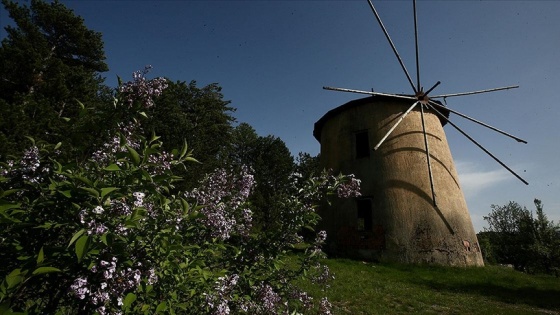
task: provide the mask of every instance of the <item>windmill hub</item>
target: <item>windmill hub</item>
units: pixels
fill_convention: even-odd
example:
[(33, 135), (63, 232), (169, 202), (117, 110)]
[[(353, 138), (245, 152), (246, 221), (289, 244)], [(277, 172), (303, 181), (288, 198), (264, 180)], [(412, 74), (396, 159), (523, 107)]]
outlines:
[(430, 99), (427, 94), (428, 93), (424, 93), (423, 90), (421, 90), (417, 92), (415, 96), (418, 101), (423, 105), (428, 105)]

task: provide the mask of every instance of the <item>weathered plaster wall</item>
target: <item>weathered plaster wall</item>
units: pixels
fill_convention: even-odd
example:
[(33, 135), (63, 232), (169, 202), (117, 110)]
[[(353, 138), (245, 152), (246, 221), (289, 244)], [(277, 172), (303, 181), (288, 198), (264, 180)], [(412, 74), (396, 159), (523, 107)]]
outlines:
[(411, 105), (411, 101), (395, 98), (371, 97), (346, 104), (328, 113), (316, 124), (314, 134), (320, 138), (322, 166), (345, 173), (352, 173), (362, 180), (362, 195), (371, 197), (373, 206), (372, 231), (358, 233), (356, 200), (346, 200), (334, 203), (332, 207), (322, 207), (323, 224), (328, 233), (332, 248), (339, 252), (353, 251), (363, 256), (384, 260), (417, 263), (429, 263), (464, 266), (482, 266), (483, 262), (474, 230), (441, 122), (435, 113), (425, 111), (425, 117), (437, 203), (438, 207), (433, 207), (419, 107), (412, 111), (391, 134), (378, 150), (372, 151), (369, 157), (355, 159), (355, 133), (367, 130), (371, 150), (393, 125), (401, 114)]

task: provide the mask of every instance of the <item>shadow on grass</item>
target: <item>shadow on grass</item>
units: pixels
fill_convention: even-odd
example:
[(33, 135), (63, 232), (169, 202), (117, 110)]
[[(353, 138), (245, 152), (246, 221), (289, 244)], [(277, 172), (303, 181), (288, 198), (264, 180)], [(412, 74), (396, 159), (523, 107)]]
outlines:
[(509, 304), (524, 304), (533, 307), (542, 308), (556, 311), (560, 310), (560, 289), (540, 288), (535, 283), (524, 285), (519, 283), (519, 280), (512, 281), (512, 285), (508, 285), (506, 277), (497, 283), (485, 282), (478, 279), (463, 279), (451, 282), (443, 282), (445, 279), (428, 279), (416, 278), (409, 281), (415, 284), (440, 292), (445, 291), (452, 293), (462, 293), (482, 296), (489, 299)]

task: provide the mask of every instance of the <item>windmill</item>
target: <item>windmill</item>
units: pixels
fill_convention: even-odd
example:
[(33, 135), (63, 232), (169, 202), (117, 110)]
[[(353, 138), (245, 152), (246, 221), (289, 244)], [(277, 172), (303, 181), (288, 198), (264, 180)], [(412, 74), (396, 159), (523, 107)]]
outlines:
[[(414, 195), (422, 195), (425, 191), (420, 183), (415, 187), (413, 181), (420, 178), (419, 167), (423, 168), (423, 174), (429, 184), (429, 197), (422, 196), (430, 201), (432, 213), (437, 213), (447, 231), (434, 233), (428, 231), (439, 230), (431, 223), (421, 223), (428, 227), (418, 233), (419, 221), (435, 221), (425, 216), (421, 219), (404, 224), (387, 221), (390, 216), (405, 218), (403, 207), (412, 207), (403, 203), (393, 206), (389, 214), (381, 215), (385, 228), (381, 224), (381, 231), (373, 232), (371, 215), (360, 214), (360, 202), (356, 205), (357, 216), (369, 226), (370, 233), (348, 236), (336, 221), (341, 221), (340, 217), (331, 220), (329, 232), (343, 235), (339, 237), (339, 241), (348, 243), (348, 238), (353, 238), (355, 243), (361, 243), (356, 247), (364, 247), (366, 234), (373, 240), (365, 248), (387, 251), (385, 235), (395, 243), (393, 247), (403, 247), (415, 242), (422, 244), (422, 250), (434, 253), (442, 250), (441, 244), (445, 243), (443, 251), (454, 252), (453, 257), (436, 258), (424, 255), (419, 258), (399, 258), (395, 260), (418, 262), (433, 262), (442, 264), (463, 265), (483, 265), (482, 260), (466, 204), (458, 183), (457, 176), (442, 128), (444, 124), (449, 124), (526, 185), (529, 183), (449, 119), (451, 113), (523, 143), (528, 142), (490, 125), (445, 106), (437, 100), (463, 96), (486, 93), (517, 88), (519, 86), (509, 86), (461, 93), (430, 95), (440, 84), (439, 80), (425, 91), (421, 84), (416, 6), (417, 1), (413, 0), (416, 70), (416, 82), (413, 81), (371, 0), (367, 1), (405, 75), (412, 89), (412, 94), (397, 94), (333, 87), (323, 87), (328, 90), (370, 95), (370, 98), (350, 102), (328, 113), (315, 124), (314, 135), (321, 144), (321, 156), (327, 160), (325, 167), (345, 168), (345, 172), (352, 169), (347, 162), (331, 156), (340, 154), (328, 148), (323, 153), (323, 145), (328, 134), (334, 136), (341, 133), (340, 126), (344, 124), (344, 118), (338, 118), (339, 115), (354, 115), (355, 119), (363, 119), (359, 116), (369, 115), (378, 116), (375, 123), (361, 128), (366, 129), (375, 129), (377, 139), (373, 148), (373, 156), (371, 160), (376, 164), (374, 174), (370, 171), (364, 172), (365, 176), (385, 177), (388, 162), (376, 154), (389, 139), (398, 147), (398, 142), (413, 134), (422, 133), (422, 144), (406, 144), (409, 156), (421, 152), (424, 156), (425, 166), (418, 165), (418, 159), (401, 160), (400, 164), (410, 168), (410, 173), (415, 175), (406, 178), (401, 186), (407, 185), (408, 195), (395, 195), (385, 187), (379, 188), (387, 183), (395, 183), (395, 179), (374, 179), (369, 186), (375, 187), (383, 196), (372, 196), (371, 200), (384, 199), (386, 200), (376, 204), (378, 208), (384, 208), (390, 203), (388, 193), (393, 198), (416, 198), (408, 192), (415, 191)], [(387, 231), (399, 226), (406, 226), (410, 229), (416, 229), (416, 232), (409, 232), (405, 238), (396, 232)], [(400, 250), (392, 256), (415, 256), (410, 252), (421, 252), (417, 248), (410, 250)], [(367, 109), (363, 106), (384, 106), (392, 109)], [(454, 188), (449, 194), (455, 196), (447, 196), (449, 187), (454, 181), (458, 189)], [(333, 132), (328, 131), (328, 123), (340, 129)], [(340, 114), (349, 111), (361, 111), (360, 114)], [(357, 135), (353, 145), (354, 149), (360, 141)], [(438, 165), (438, 172), (434, 173), (434, 160)], [(468, 253), (456, 255), (464, 247)], [(358, 228), (363, 230), (364, 223), (360, 221)], [(335, 116), (340, 121), (329, 123)], [(442, 126), (434, 126), (437, 119)], [(448, 200), (448, 199), (463, 199), (459, 202)], [(446, 219), (457, 215), (458, 219)], [(380, 115), (375, 111), (386, 111)], [(383, 156), (393, 154), (386, 151)], [(441, 198), (446, 200), (440, 205)], [(414, 141), (418, 142), (420, 138), (416, 137)], [(422, 203), (417, 200), (412, 204)], [(400, 147), (399, 151), (407, 151)], [(440, 179), (445, 176), (449, 179)], [(391, 152), (398, 151), (394, 148)], [(448, 240), (455, 237), (454, 241)], [(400, 168), (397, 172), (403, 172)], [(433, 239), (437, 235), (438, 240)], [(327, 226), (329, 220), (327, 215)], [(416, 119), (420, 121), (410, 121)]]

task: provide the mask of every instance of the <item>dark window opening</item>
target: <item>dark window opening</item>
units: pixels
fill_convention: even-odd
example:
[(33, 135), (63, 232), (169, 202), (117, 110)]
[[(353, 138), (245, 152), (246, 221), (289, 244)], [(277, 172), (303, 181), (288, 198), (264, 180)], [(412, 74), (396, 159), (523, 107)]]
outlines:
[(358, 226), (357, 226), (359, 231), (372, 231), (372, 204), (371, 199), (357, 199)]
[(367, 131), (363, 131), (358, 133), (355, 133), (355, 138), (356, 158), (362, 158), (369, 157), (370, 155), (370, 150), (368, 133)]

